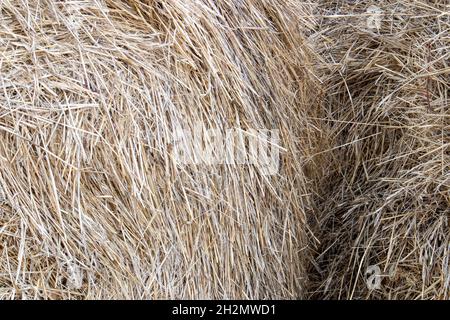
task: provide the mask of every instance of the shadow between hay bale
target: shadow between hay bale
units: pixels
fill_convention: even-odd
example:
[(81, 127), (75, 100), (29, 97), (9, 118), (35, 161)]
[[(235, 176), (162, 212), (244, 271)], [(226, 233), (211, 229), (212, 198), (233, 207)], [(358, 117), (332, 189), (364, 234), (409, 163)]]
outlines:
[[(321, 243), (316, 256), (316, 266), (311, 274), (313, 286), (312, 295), (317, 298), (350, 299), (448, 299), (450, 282), (449, 258), (450, 254), (450, 174), (448, 90), (449, 70), (448, 62), (449, 30), (448, 4), (443, 1), (349, 1), (338, 5), (333, 1), (320, 1), (315, 14), (322, 17), (317, 27), (317, 33), (311, 36), (326, 64), (321, 66), (326, 94), (327, 121), (335, 141), (331, 154), (335, 160), (320, 198), (321, 206), (318, 225), (318, 237)], [(378, 7), (375, 15), (367, 8)]]

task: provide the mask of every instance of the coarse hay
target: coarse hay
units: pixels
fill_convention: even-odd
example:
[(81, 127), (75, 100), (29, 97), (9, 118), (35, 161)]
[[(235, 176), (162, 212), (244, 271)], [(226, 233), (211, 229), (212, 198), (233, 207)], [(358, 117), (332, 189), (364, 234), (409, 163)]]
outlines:
[[(309, 5), (290, 0), (245, 1), (173, 0), (5, 1), (0, 3), (0, 182), (4, 196), (0, 212), (0, 298), (91, 299), (194, 298), (297, 298), (306, 296), (310, 243), (314, 242), (305, 214), (313, 209), (314, 177), (321, 174), (320, 163), (309, 155), (320, 152), (319, 136), (326, 136), (320, 126), (321, 90), (312, 70), (313, 54), (302, 35), (314, 25)], [(264, 174), (258, 166), (225, 164), (216, 165), (176, 163), (174, 156), (175, 132), (192, 129), (199, 124), (206, 129), (279, 130), (280, 168), (275, 174)]]
[(319, 63), (326, 93), (325, 104), (328, 114), (326, 118), (335, 147), (329, 153), (334, 159), (320, 202), (318, 236), (321, 242), (316, 255), (316, 264), (311, 273), (312, 283), (312, 295), (317, 298), (348, 299), (450, 299), (450, 293), (450, 170), (449, 63), (449, 1), (318, 1), (315, 15), (320, 18), (316, 32), (311, 38), (326, 64)]

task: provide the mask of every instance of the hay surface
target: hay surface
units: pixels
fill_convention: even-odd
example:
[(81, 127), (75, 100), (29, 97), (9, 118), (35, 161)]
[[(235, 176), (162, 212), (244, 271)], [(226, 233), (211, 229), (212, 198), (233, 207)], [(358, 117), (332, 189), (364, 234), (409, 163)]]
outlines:
[[(310, 3), (294, 0), (95, 0), (77, 1), (37, 0), (16, 1), (0, 1), (0, 299), (195, 299), (199, 298), (234, 299), (292, 298), (347, 299), (450, 299), (450, 121), (448, 106), (450, 24), (448, 0), (398, 1), (321, 0)], [(198, 124), (206, 129), (279, 130), (281, 158), (278, 174), (268, 176), (256, 165), (182, 165), (176, 161), (177, 129), (194, 130)], [(372, 291), (366, 272), (377, 266), (381, 273), (381, 284)], [(378, 29), (368, 23), (378, 8), (384, 12)]]
[[(312, 26), (306, 6), (295, 1), (220, 1), (198, 0), (176, 1), (99, 0), (73, 2), (52, 0), (18, 1), (1, 1), (0, 47), (0, 298), (92, 299), (105, 298), (298, 298), (304, 296), (309, 241), (305, 212), (311, 209), (309, 179), (318, 173), (308, 155), (318, 152), (317, 137), (322, 131), (311, 119), (320, 115), (310, 106), (318, 106), (316, 81), (308, 69), (312, 61), (301, 31)], [(184, 167), (174, 163), (172, 148), (175, 128), (192, 129), (198, 122), (209, 128), (280, 129), (283, 151), (280, 172), (274, 176), (263, 175), (255, 166)]]
[[(328, 179), (331, 183), (324, 187), (323, 196), (319, 200), (322, 206), (319, 223), (321, 246), (318, 251), (314, 295), (319, 298), (362, 299), (450, 299), (450, 167), (449, 66), (450, 26), (448, 1), (320, 1), (315, 15), (323, 17), (312, 40), (319, 46), (321, 55), (326, 63), (323, 67), (326, 98), (327, 117), (335, 147), (330, 153), (335, 159)], [(379, 29), (368, 28), (366, 9), (374, 4), (384, 11)], [(366, 274), (372, 265), (381, 269), (381, 286), (371, 291), (366, 282), (373, 273)]]

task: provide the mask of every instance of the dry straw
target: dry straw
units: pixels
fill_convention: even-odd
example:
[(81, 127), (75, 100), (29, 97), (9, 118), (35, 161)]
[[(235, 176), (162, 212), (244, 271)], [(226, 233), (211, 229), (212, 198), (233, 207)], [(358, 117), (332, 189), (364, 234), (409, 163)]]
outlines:
[[(307, 227), (305, 213), (312, 209), (310, 180), (319, 173), (309, 155), (319, 152), (320, 121), (307, 119), (320, 118), (317, 82), (310, 70), (313, 59), (301, 33), (312, 26), (308, 6), (289, 0), (247, 1), (177, 0), (157, 1), (117, 0), (65, 1), (5, 1), (0, 3), (0, 182), (6, 201), (0, 207), (0, 298), (94, 299), (99, 298), (296, 298), (305, 296), (309, 242), (313, 237)], [(279, 174), (271, 176), (262, 175), (256, 166), (180, 166), (174, 163), (171, 144), (175, 128), (191, 129), (198, 122), (209, 128), (278, 129), (283, 149)]]
[(322, 65), (327, 96), (325, 106), (329, 115), (327, 119), (335, 146), (330, 153), (334, 159), (327, 186), (323, 186), (323, 197), (319, 199), (322, 207), (318, 226), (321, 243), (316, 259), (313, 296), (322, 298), (361, 299), (371, 298), (394, 299), (450, 299), (450, 164), (449, 69), (450, 23), (448, 1), (342, 1), (319, 1), (316, 14), (320, 19), (313, 40), (326, 64)]
[[(321, 0), (310, 3), (294, 0), (96, 0), (76, 1), (38, 0), (0, 1), (0, 299), (199, 298), (450, 299), (450, 147), (448, 100), (450, 28), (448, 1), (339, 1)], [(268, 129), (280, 130), (280, 170), (274, 175), (264, 174), (256, 164), (177, 164), (174, 154), (176, 132), (193, 130), (199, 124), (206, 129), (244, 131)]]

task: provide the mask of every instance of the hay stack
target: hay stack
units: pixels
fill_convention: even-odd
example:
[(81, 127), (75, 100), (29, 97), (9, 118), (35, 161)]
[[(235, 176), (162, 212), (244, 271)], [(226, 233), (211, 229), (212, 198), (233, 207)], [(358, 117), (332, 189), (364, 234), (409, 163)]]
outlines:
[[(321, 95), (309, 70), (311, 58), (301, 32), (312, 25), (306, 8), (292, 0), (240, 1), (189, 0), (185, 1), (104, 0), (71, 2), (51, 0), (17, 2), (1, 1), (0, 46), (0, 298), (92, 299), (97, 298), (292, 298), (304, 296), (309, 241), (305, 212), (312, 209), (310, 198), (315, 186), (309, 180), (320, 174), (309, 155), (319, 153), (320, 124), (308, 119), (320, 118), (316, 101)], [(258, 167), (245, 165), (185, 166), (175, 163), (173, 153), (174, 132), (178, 128), (191, 129), (199, 123), (208, 128), (276, 129), (280, 132), (282, 152), (280, 169), (277, 175), (263, 175)], [(439, 124), (439, 106), (433, 102), (433, 118)], [(442, 154), (437, 149), (430, 157)]]
[[(337, 3), (333, 1), (320, 1), (316, 14), (322, 16), (314, 41), (319, 44), (322, 56), (327, 63), (325, 70), (327, 120), (330, 126), (335, 146), (331, 153), (336, 163), (330, 170), (329, 183), (323, 189), (321, 217), (319, 221), (321, 246), (317, 256), (315, 298), (450, 299), (450, 151), (450, 127), (448, 91), (449, 75), (449, 10), (448, 1), (346, 1)], [(373, 19), (373, 4), (384, 12), (379, 29), (375, 28), (377, 24)], [(381, 282), (378, 287), (374, 276), (376, 268), (380, 268)]]

